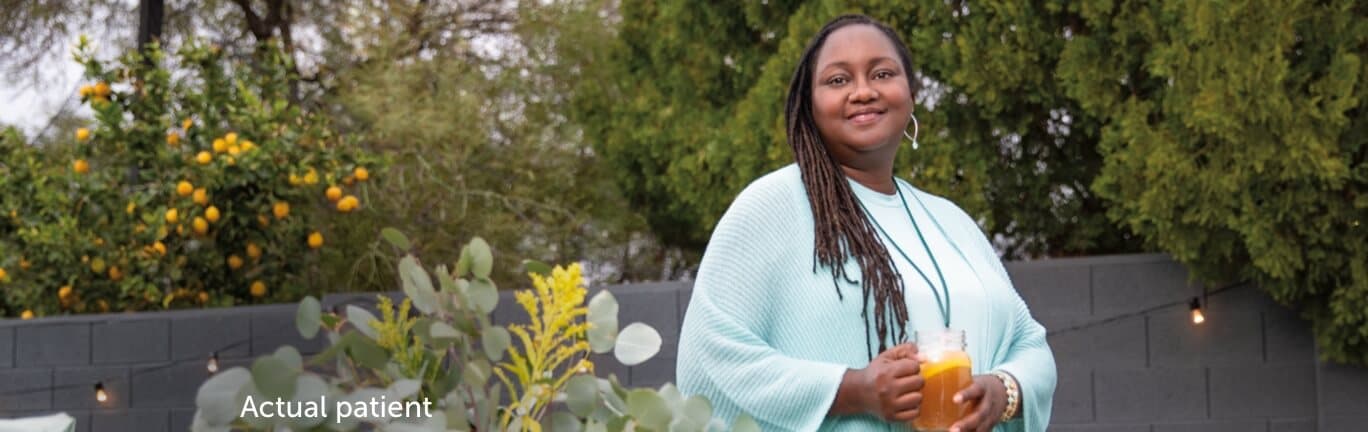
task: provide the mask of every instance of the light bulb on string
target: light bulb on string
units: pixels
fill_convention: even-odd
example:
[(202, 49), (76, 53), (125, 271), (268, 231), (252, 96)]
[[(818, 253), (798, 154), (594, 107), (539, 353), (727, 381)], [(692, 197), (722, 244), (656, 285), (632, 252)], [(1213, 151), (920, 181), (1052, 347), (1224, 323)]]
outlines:
[(208, 360), (206, 368), (209, 374), (215, 374), (219, 369), (218, 361), (216, 352), (212, 352)]
[(94, 386), (95, 396), (96, 400), (102, 403), (108, 401), (108, 395), (104, 387), (102, 382), (97, 382)]
[(1192, 322), (1195, 324), (1202, 324), (1205, 320), (1202, 310), (1201, 303), (1197, 297), (1193, 297), (1190, 303)]

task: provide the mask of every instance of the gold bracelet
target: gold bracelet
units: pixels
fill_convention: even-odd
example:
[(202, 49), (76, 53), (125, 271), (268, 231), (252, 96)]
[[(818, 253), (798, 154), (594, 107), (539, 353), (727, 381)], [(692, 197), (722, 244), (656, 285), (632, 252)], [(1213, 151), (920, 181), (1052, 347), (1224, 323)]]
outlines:
[(999, 421), (1001, 424), (1014, 419), (1020, 407), (1020, 389), (1018, 384), (1014, 377), (1005, 372), (995, 370), (990, 373), (998, 378), (1003, 384), (1006, 390), (1007, 401), (1007, 405)]

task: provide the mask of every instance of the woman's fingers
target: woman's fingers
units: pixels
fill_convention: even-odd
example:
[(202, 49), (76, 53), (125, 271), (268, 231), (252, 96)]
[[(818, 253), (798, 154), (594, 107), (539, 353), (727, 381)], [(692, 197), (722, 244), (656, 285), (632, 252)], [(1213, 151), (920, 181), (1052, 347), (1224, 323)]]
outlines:
[(953, 401), (958, 404), (964, 404), (971, 401), (977, 401), (983, 397), (986, 391), (985, 387), (976, 380), (967, 388), (959, 392), (954, 396)]

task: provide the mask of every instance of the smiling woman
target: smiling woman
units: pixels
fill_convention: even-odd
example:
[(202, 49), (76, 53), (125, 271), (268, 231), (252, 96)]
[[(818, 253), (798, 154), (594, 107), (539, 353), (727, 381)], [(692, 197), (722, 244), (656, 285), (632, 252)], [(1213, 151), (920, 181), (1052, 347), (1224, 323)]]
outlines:
[[(707, 396), (723, 419), (747, 412), (766, 430), (868, 431), (916, 426), (921, 430), (983, 431), (996, 430), (1042, 431), (1048, 423), (1056, 377), (1054, 362), (1043, 328), (1031, 316), (982, 231), (961, 208), (893, 176), (893, 161), (904, 136), (914, 111), (911, 55), (894, 30), (868, 17), (849, 14), (832, 20), (809, 42), (790, 83), (786, 113), (788, 138), (796, 162), (753, 181), (733, 202), (716, 227), (701, 263), (680, 336), (677, 378), (682, 392)], [(963, 385), (943, 393), (949, 400), (932, 400), (926, 372), (965, 367)], [(949, 419), (945, 424), (929, 424), (931, 417)]]

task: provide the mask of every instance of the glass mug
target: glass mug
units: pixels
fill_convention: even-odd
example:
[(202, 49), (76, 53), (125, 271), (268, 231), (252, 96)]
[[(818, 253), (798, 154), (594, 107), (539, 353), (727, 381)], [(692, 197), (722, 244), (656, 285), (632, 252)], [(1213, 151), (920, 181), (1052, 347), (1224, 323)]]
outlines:
[(920, 365), (920, 374), (926, 381), (921, 392), (923, 397), (918, 418), (913, 420), (912, 425), (917, 431), (946, 431), (956, 422), (968, 413), (969, 408), (955, 403), (953, 399), (956, 393), (972, 385), (972, 362), (966, 351), (967, 347), (964, 330), (943, 329), (937, 330), (915, 332), (915, 341), (919, 352), (928, 359)]

